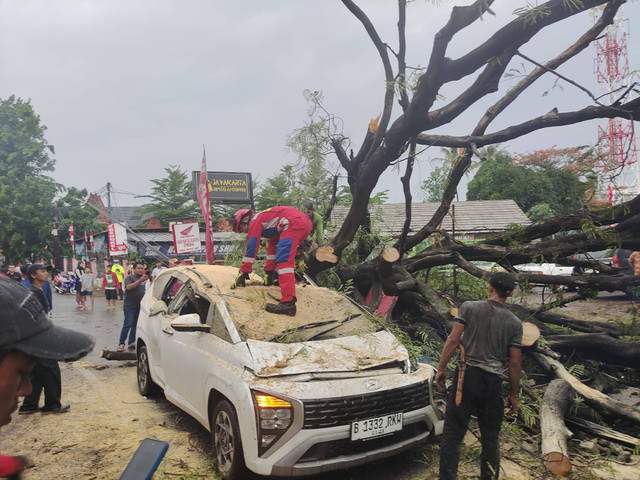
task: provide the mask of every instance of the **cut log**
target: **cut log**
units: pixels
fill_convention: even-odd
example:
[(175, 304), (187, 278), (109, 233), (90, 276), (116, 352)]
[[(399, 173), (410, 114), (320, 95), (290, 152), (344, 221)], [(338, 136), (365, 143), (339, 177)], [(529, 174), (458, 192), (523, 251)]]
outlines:
[(572, 437), (572, 432), (565, 427), (564, 416), (571, 400), (572, 387), (566, 380), (555, 379), (548, 386), (542, 399), (540, 415), (542, 440), (541, 444), (542, 460), (547, 470), (557, 475), (567, 475), (572, 469), (568, 456), (567, 439)]
[(589, 387), (581, 382), (575, 377), (568, 372), (560, 362), (538, 352), (531, 352), (530, 354), (542, 368), (546, 370), (552, 376), (566, 380), (570, 384), (574, 391), (584, 398), (586, 403), (593, 408), (613, 417), (626, 419), (640, 426), (640, 409), (626, 405), (612, 399), (603, 393)]
[(640, 446), (640, 440), (636, 438), (617, 431), (605, 426), (600, 425), (578, 417), (567, 416), (565, 420), (567, 425), (571, 426), (572, 428), (581, 430), (592, 434), (598, 437), (633, 448)]
[(119, 352), (111, 350), (104, 350), (104, 349), (100, 351), (99, 356), (107, 360), (137, 360), (136, 351), (129, 351)]
[(526, 347), (531, 346), (539, 339), (541, 333), (539, 328), (534, 324), (530, 322), (523, 322), (522, 325), (523, 330), (522, 345)]
[(381, 255), (384, 260), (389, 263), (393, 263), (400, 259), (400, 255), (398, 250), (396, 248), (392, 247), (388, 247), (383, 250), (383, 251), (382, 255)]
[(315, 256), (318, 261), (321, 262), (336, 264), (338, 263), (338, 257), (334, 253), (333, 247), (329, 246), (320, 246), (315, 252)]
[(584, 335), (558, 335), (546, 337), (547, 342), (549, 347), (554, 350), (569, 355), (576, 355), (582, 358), (600, 361), (604, 363), (635, 368), (640, 364), (640, 345), (636, 342), (627, 342), (615, 339), (605, 334), (588, 334)]

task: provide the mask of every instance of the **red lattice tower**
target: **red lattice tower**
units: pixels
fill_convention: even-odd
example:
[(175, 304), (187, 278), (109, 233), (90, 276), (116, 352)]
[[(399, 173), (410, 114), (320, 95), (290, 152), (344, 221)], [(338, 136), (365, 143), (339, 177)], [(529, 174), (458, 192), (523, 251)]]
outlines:
[[(618, 101), (631, 81), (627, 47), (627, 39), (628, 35), (625, 29), (626, 20), (621, 8), (604, 36), (596, 42), (596, 78), (601, 87), (608, 95), (603, 96), (610, 105)], [(637, 155), (635, 135), (633, 121), (619, 118), (609, 119), (607, 127), (598, 126), (598, 143), (602, 159), (600, 167), (605, 173), (637, 163)]]

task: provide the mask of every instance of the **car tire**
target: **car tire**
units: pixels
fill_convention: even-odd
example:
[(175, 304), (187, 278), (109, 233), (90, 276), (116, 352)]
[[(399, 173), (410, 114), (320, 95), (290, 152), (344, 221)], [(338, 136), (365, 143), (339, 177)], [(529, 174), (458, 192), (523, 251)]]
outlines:
[(159, 388), (153, 381), (151, 377), (148, 351), (146, 345), (141, 345), (137, 350), (137, 383), (140, 394), (144, 396), (151, 396), (158, 392)]
[(216, 456), (217, 466), (223, 480), (239, 480), (247, 478), (247, 470), (245, 466), (238, 420), (234, 409), (230, 403), (226, 400), (221, 400), (216, 404), (211, 421), (211, 433)]

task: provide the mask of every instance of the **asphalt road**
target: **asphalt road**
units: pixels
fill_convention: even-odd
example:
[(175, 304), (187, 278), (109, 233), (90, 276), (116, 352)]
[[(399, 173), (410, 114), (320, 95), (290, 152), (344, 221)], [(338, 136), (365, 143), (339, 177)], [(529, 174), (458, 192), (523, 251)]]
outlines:
[(121, 299), (116, 302), (116, 308), (107, 309), (107, 303), (105, 297), (100, 293), (95, 296), (94, 305), (94, 310), (81, 310), (76, 306), (75, 295), (67, 294), (59, 294), (54, 291), (53, 296), (53, 322), (58, 325), (92, 335), (97, 340), (93, 351), (86, 357), (86, 361), (101, 365), (106, 365), (110, 362), (99, 357), (100, 350), (105, 349), (116, 350), (124, 318)]

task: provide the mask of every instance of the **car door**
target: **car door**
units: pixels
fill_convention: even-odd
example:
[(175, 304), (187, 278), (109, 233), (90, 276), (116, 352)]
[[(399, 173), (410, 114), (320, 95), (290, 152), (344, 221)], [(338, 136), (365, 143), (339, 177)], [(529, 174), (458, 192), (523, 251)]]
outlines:
[(191, 280), (181, 285), (170, 304), (163, 329), (160, 344), (162, 355), (163, 367), (166, 378), (165, 394), (169, 399), (194, 416), (199, 417), (207, 414), (206, 396), (204, 392), (204, 374), (207, 370), (208, 366), (206, 353), (209, 333), (200, 331), (179, 331), (171, 326), (171, 322), (186, 314), (198, 314), (205, 325), (211, 304), (202, 294), (197, 293), (195, 284)]

